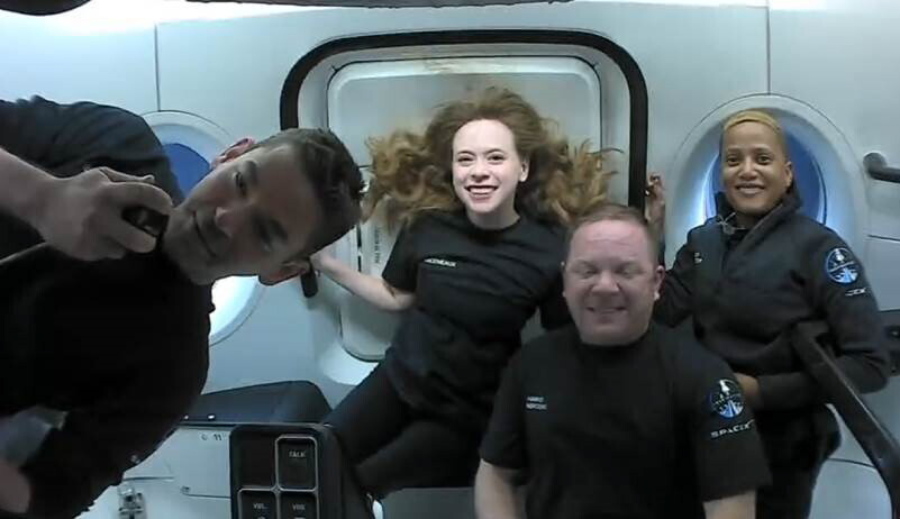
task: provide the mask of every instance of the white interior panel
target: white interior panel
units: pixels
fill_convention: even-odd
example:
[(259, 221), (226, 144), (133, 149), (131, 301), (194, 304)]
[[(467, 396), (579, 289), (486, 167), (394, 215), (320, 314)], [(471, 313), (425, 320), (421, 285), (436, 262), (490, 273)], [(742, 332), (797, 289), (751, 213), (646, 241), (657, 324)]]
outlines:
[[(900, 167), (900, 141), (897, 137), (897, 122), (900, 118), (900, 99), (897, 95), (897, 86), (900, 82), (900, 67), (889, 65), (897, 62), (897, 50), (900, 46), (900, 32), (895, 30), (900, 20), (900, 4), (892, 0), (819, 0), (814, 9), (800, 10), (791, 8), (792, 1), (772, 0), (771, 29), (771, 83), (773, 92), (806, 101), (827, 116), (846, 136), (853, 148), (857, 167), (849, 174), (865, 178), (869, 188), (870, 231), (872, 235), (896, 238), (900, 237), (900, 185), (868, 180), (862, 168), (862, 157), (871, 150), (883, 153), (891, 166)], [(894, 261), (900, 261), (900, 256), (895, 256)]]
[(890, 500), (886, 489), (877, 472), (870, 467), (850, 462), (832, 459), (826, 462), (821, 471), (814, 493), (813, 504), (810, 517), (817, 519), (888, 519), (892, 517)]
[(157, 109), (156, 70), (154, 29), (150, 27), (126, 32), (83, 31), (66, 22), (74, 16), (74, 11), (49, 18), (25, 16), (0, 11), (0, 47), (7, 50), (0, 59), (0, 68), (3, 72), (0, 82), (0, 99), (28, 98), (36, 94), (57, 102), (92, 101), (121, 107), (140, 114)]
[(866, 272), (869, 282), (879, 302), (879, 306), (884, 310), (900, 309), (900, 276), (897, 271), (897, 265), (900, 258), (900, 240), (876, 237), (871, 237), (869, 241), (868, 251), (865, 264)]
[[(143, 496), (145, 517), (160, 517), (176, 519), (207, 519), (231, 517), (231, 500), (227, 498), (211, 498), (199, 497), (183, 494), (175, 481), (160, 479), (149, 479), (130, 482), (131, 487)], [(119, 487), (109, 487), (86, 512), (78, 516), (78, 519), (121, 519), (129, 516), (120, 514), (120, 506)]]
[(172, 489), (182, 494), (199, 497), (209, 497), (228, 498), (230, 494), (230, 454), (229, 447), (230, 429), (219, 427), (212, 428), (198, 427), (180, 427), (149, 457), (140, 464), (125, 472), (122, 481), (133, 482), (150, 479), (169, 480), (172, 484)]
[[(862, 395), (867, 405), (888, 430), (897, 430), (898, 420), (895, 407), (891, 406), (890, 402), (896, 401), (896, 396), (900, 390), (900, 385), (895, 382), (896, 378), (892, 378), (886, 389), (876, 393)], [(841, 436), (841, 442), (839, 448), (829, 457), (833, 461), (843, 461), (872, 467), (872, 462), (843, 420), (830, 404), (831, 411), (837, 420)]]
[[(328, 124), (358, 156), (364, 156), (366, 139), (389, 135), (393, 130), (404, 129), (422, 133), (438, 107), (446, 102), (469, 98), (490, 86), (506, 87), (518, 92), (544, 116), (551, 117), (570, 140), (576, 143), (588, 139), (597, 150), (601, 144), (601, 81), (596, 70), (583, 60), (571, 57), (509, 57), (496, 56), (479, 58), (451, 58), (420, 60), (384, 61), (352, 64), (342, 68), (328, 85)], [(344, 347), (354, 356), (367, 360), (379, 360), (389, 345), (398, 316), (380, 310), (335, 286), (340, 292), (341, 318)], [(382, 219), (374, 218), (361, 226), (359, 233), (348, 240), (349, 255), (341, 258), (355, 266), (359, 263), (363, 272), (379, 276), (386, 264), (396, 236), (396, 229), (390, 229)], [(617, 180), (628, 179), (623, 173)]]
[[(893, 435), (896, 438), (900, 437), (900, 414), (898, 411), (897, 402), (900, 401), (900, 377), (895, 376), (890, 379), (887, 387), (878, 392), (865, 395), (865, 400), (870, 409)], [(855, 451), (861, 456), (850, 458), (870, 463), (862, 452), (861, 447), (857, 447)]]
[[(496, 28), (582, 30), (607, 36), (630, 52), (642, 69), (648, 85), (650, 100), (649, 167), (663, 171), (670, 163), (682, 139), (699, 118), (731, 99), (766, 90), (766, 9), (759, 7), (736, 7), (660, 5), (596, 2), (577, 2), (564, 4), (442, 9), (328, 9), (233, 20), (170, 23), (159, 27), (160, 95), (163, 109), (184, 109), (215, 121), (234, 135), (263, 136), (278, 130), (278, 102), (284, 78), (297, 60), (311, 49), (334, 38), (413, 31)], [(303, 125), (325, 124), (325, 114), (300, 120)], [(227, 96), (218, 94), (226, 83), (231, 93)]]

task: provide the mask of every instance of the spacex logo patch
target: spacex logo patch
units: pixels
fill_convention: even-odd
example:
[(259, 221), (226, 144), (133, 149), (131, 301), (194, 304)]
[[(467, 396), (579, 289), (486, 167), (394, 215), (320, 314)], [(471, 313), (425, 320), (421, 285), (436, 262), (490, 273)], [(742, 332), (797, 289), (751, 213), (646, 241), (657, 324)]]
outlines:
[(828, 253), (825, 263), (825, 270), (827, 275), (833, 282), (841, 284), (850, 284), (856, 281), (859, 275), (859, 267), (851, 252), (846, 247), (835, 247)]
[(743, 396), (737, 383), (732, 380), (726, 379), (720, 379), (717, 383), (716, 387), (710, 392), (709, 399), (709, 404), (713, 412), (725, 418), (732, 419), (738, 417), (742, 412), (744, 408)]

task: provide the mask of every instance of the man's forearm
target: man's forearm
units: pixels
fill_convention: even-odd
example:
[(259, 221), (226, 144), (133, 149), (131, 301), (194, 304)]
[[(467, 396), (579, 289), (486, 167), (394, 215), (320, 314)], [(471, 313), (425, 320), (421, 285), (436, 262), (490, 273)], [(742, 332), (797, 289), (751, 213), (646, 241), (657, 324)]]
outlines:
[(706, 515), (706, 519), (755, 519), (756, 513), (756, 491), (751, 491), (743, 494), (713, 501), (704, 502), (704, 510)]
[(515, 489), (512, 483), (512, 471), (499, 468), (482, 461), (476, 477), (475, 488), (475, 506), (478, 519), (518, 519), (518, 515), (515, 494)]
[(28, 509), (30, 503), (31, 491), (30, 484), (23, 474), (14, 466), (0, 458), (0, 512), (10, 512), (20, 514), (25, 513)]
[(56, 181), (54, 177), (11, 154), (0, 147), (0, 210), (34, 226), (46, 198), (45, 194), (49, 186)]

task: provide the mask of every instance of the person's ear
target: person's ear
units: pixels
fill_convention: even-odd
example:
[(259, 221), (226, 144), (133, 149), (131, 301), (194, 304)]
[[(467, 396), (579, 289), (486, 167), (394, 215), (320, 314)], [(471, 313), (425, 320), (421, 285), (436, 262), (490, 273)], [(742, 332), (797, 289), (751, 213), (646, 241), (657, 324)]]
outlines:
[(794, 182), (794, 170), (792, 162), (788, 161), (785, 165), (786, 184), (788, 189), (790, 189)]
[(244, 137), (224, 150), (212, 160), (210, 165), (212, 170), (224, 163), (232, 160), (244, 154), (256, 144), (255, 140), (249, 137)]
[(666, 273), (665, 267), (658, 265), (654, 272), (654, 277), (653, 281), (654, 285), (654, 301), (658, 301), (660, 297), (661, 286), (664, 280)]
[(282, 264), (272, 271), (261, 273), (258, 277), (260, 283), (266, 286), (272, 286), (294, 277), (303, 275), (310, 270), (310, 265), (308, 260), (291, 260)]

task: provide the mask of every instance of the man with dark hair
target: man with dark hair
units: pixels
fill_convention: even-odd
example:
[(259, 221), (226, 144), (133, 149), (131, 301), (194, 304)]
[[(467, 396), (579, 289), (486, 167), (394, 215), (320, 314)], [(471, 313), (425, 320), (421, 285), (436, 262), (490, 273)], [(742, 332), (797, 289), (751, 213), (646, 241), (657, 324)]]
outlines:
[(691, 341), (684, 343), (650, 321), (664, 271), (656, 262), (656, 244), (643, 217), (633, 209), (609, 203), (574, 226), (564, 270), (564, 292), (575, 326), (552, 332), (524, 346), (508, 366), (481, 449), (482, 461), (476, 480), (476, 508), (480, 519), (511, 519), (518, 516), (513, 482), (522, 477), (527, 481), (526, 500), (527, 517), (579, 518), (604, 517), (699, 519), (754, 519), (755, 489), (769, 482), (769, 474), (751, 412), (744, 404), (740, 387), (725, 363)]
[[(0, 212), (0, 258), (45, 241), (51, 248), (0, 263), (0, 515), (7, 511), (35, 518), (72, 518), (87, 508), (100, 493), (157, 448), (199, 394), (206, 380), (212, 282), (231, 275), (253, 275), (270, 285), (306, 272), (308, 256), (346, 233), (358, 221), (362, 182), (360, 172), (344, 145), (328, 131), (290, 129), (260, 143), (245, 138), (224, 151), (182, 203), (161, 145), (141, 118), (118, 108), (88, 103), (61, 105), (36, 97), (29, 101), (0, 102)], [(34, 409), (63, 411), (65, 419), (48, 433), (32, 456), (21, 455), (22, 414)], [(124, 220), (122, 211), (136, 205), (168, 216), (158, 240)]]
[(318, 226), (314, 241), (322, 245), (314, 247), (318, 250), (343, 236), (359, 219), (361, 210), (359, 202), (363, 188), (361, 176), (355, 174), (352, 179), (347, 177), (348, 172), (357, 172), (358, 168), (349, 151), (341, 140), (331, 132), (327, 131), (303, 129), (289, 129), (274, 135), (250, 148), (260, 148), (274, 149), (285, 145), (294, 152), (299, 163), (303, 164), (309, 178), (316, 193), (323, 213), (329, 215), (328, 225)]

